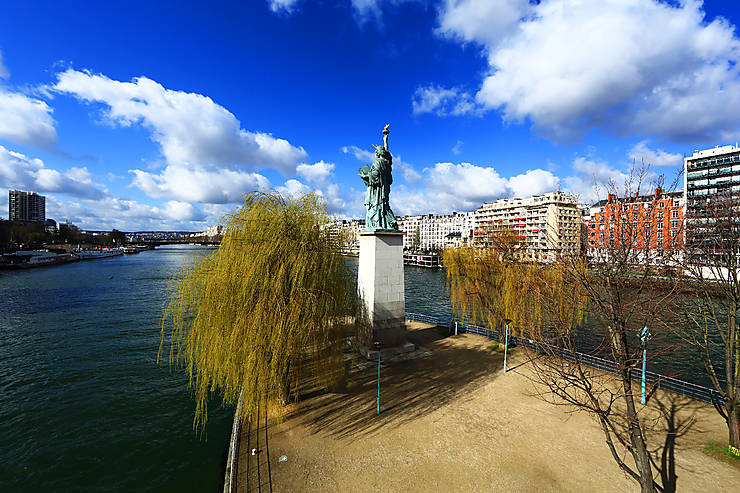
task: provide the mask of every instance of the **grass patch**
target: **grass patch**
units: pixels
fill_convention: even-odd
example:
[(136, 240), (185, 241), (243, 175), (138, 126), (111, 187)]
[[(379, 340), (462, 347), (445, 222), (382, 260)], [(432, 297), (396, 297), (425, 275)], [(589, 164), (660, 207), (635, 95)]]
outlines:
[(704, 448), (704, 453), (716, 459), (730, 464), (739, 469), (740, 469), (740, 457), (730, 452), (729, 446), (721, 444), (720, 442), (712, 441)]
[[(489, 348), (493, 351), (499, 353), (503, 353), (505, 345), (502, 343), (494, 343), (489, 346)], [(508, 350), (508, 354), (512, 354), (516, 352), (516, 348), (511, 346), (509, 346)]]

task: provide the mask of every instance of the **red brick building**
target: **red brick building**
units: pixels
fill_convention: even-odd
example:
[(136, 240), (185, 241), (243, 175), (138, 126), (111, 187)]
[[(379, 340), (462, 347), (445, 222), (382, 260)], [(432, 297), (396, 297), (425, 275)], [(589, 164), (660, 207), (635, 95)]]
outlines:
[(631, 243), (631, 247), (636, 250), (681, 250), (683, 246), (683, 221), (685, 205), (682, 191), (670, 192), (657, 188), (652, 195), (638, 195), (622, 198), (609, 194), (608, 198), (592, 205), (587, 235), (588, 255), (599, 256), (608, 253), (609, 249), (626, 247)]

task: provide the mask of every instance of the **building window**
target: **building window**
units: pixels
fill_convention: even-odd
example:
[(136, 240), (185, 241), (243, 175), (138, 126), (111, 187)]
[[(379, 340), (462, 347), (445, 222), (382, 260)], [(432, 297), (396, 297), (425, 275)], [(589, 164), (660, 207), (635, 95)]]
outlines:
[(671, 221), (671, 228), (673, 229), (677, 229), (678, 227), (678, 221)]
[(663, 239), (663, 231), (661, 230), (660, 229), (657, 233), (657, 238), (659, 239)]
[(673, 212), (672, 210), (672, 218), (677, 219), (679, 216), (679, 212), (678, 210), (674, 210)]
[(675, 230), (671, 232), (671, 238), (674, 238), (674, 240), (677, 236), (678, 231), (675, 231)]

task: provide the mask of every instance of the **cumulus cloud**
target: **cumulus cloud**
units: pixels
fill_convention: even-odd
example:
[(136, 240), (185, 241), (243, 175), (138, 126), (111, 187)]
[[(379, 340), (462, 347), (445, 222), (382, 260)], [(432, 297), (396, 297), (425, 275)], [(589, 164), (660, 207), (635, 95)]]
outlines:
[(1, 50), (0, 52), (0, 79), (5, 79), (9, 78), (10, 74), (8, 70), (5, 66), (3, 62), (3, 56)]
[(113, 80), (103, 75), (69, 69), (58, 74), (54, 90), (74, 96), (80, 100), (91, 103), (101, 103), (107, 107), (104, 116), (111, 122), (124, 126), (140, 124), (149, 129), (153, 140), (158, 143), (168, 164), (182, 167), (188, 165), (223, 167), (242, 165), (274, 168), (285, 175), (293, 174), (297, 163), (308, 156), (303, 148), (293, 146), (289, 142), (266, 133), (248, 131), (241, 128), (241, 124), (234, 115), (208, 97), (200, 94), (166, 89), (160, 84), (146, 77), (135, 78), (130, 83)]
[(311, 188), (307, 185), (297, 180), (293, 179), (289, 179), (281, 186), (276, 187), (276, 190), (282, 194), (288, 197), (297, 198), (307, 194), (311, 192)]
[(92, 176), (86, 168), (72, 168), (64, 172), (47, 167), (41, 159), (28, 157), (23, 154), (9, 150), (0, 145), (0, 187), (21, 189), (47, 193), (59, 193), (66, 194), (81, 198), (96, 199), (104, 197), (105, 193), (92, 180)]
[(298, 165), (296, 169), (297, 174), (312, 183), (321, 184), (325, 183), (335, 168), (335, 164), (325, 162), (322, 160), (313, 164), (302, 163)]
[(648, 141), (640, 141), (631, 149), (628, 155), (630, 159), (631, 159), (638, 163), (643, 162), (647, 165), (654, 166), (683, 166), (683, 156), (679, 153), (669, 153), (660, 149), (653, 150), (648, 147)]
[(208, 214), (189, 204), (172, 201), (165, 204), (161, 207), (142, 203), (135, 200), (109, 196), (102, 200), (61, 200), (53, 195), (48, 195), (46, 201), (47, 217), (52, 217), (60, 221), (70, 221), (84, 229), (99, 230), (107, 230), (116, 229), (124, 231), (168, 230), (189, 231), (203, 231), (207, 225), (218, 224), (219, 214)]
[(175, 164), (166, 166), (161, 172), (157, 174), (138, 169), (128, 170), (134, 175), (133, 184), (149, 196), (153, 198), (167, 198), (184, 202), (194, 202), (222, 204), (239, 202), (245, 193), (256, 190), (261, 191), (268, 191), (271, 187), (269, 180), (261, 174), (240, 170), (227, 169), (215, 170), (196, 166)]
[(500, 109), (507, 121), (529, 120), (538, 131), (556, 141), (579, 138), (592, 128), (603, 127), (619, 134), (646, 134), (677, 141), (696, 140), (725, 140), (740, 132), (740, 45), (732, 24), (721, 18), (707, 21), (700, 1), (688, 0), (677, 4), (651, 0), (544, 0), (538, 3), (471, 0), (449, 0), (440, 8), (438, 34), (480, 44), (487, 54), (490, 70), (476, 96), (476, 102), (490, 109)]
[(412, 111), (414, 115), (429, 113), (433, 113), (439, 116), (457, 116), (469, 114), (478, 115), (482, 113), (483, 108), (478, 104), (470, 93), (464, 91), (459, 88), (445, 88), (433, 85), (417, 87), (412, 99)]
[[(416, 171), (412, 165), (402, 160), (400, 155), (392, 155), (393, 159), (394, 176), (401, 175), (409, 184), (413, 184), (417, 182), (421, 179), (421, 175)], [(363, 163), (370, 164), (374, 161), (375, 153), (371, 151), (368, 151), (354, 145), (342, 147), (342, 152), (346, 154), (350, 154)]]
[(489, 202), (503, 197), (530, 196), (557, 190), (561, 180), (548, 171), (540, 169), (529, 170), (522, 174), (507, 178), (502, 176), (492, 167), (479, 166), (469, 163), (436, 163), (433, 167), (424, 169), (423, 188), (413, 188), (403, 185), (391, 194), (392, 206), (401, 214), (442, 213), (456, 211), (474, 210), (484, 202)]
[(446, 0), (441, 7), (439, 16), (440, 24), (436, 30), (439, 35), (467, 42), (475, 41), (482, 44), (496, 46), (501, 40), (515, 31), (517, 24), (530, 10), (529, 0)]
[(648, 193), (652, 191), (653, 187), (658, 186), (662, 179), (658, 174), (648, 168), (643, 170), (639, 165), (634, 169), (621, 169), (610, 165), (605, 161), (584, 157), (576, 157), (572, 165), (573, 175), (564, 179), (564, 189), (577, 196), (582, 203), (592, 203), (605, 198), (608, 193), (615, 192), (620, 195), (629, 195), (636, 192), (643, 193)]
[(15, 92), (8, 91), (0, 87), (0, 137), (15, 143), (42, 148), (51, 148), (57, 143), (57, 137), (55, 123), (51, 115), (53, 110), (46, 102)]

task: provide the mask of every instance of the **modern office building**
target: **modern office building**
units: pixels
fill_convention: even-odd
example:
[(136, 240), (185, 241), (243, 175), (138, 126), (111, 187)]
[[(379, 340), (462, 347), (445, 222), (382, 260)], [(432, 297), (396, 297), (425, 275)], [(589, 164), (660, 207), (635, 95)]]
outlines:
[(685, 185), (684, 189), (686, 208), (686, 249), (700, 249), (708, 251), (714, 248), (719, 232), (715, 226), (716, 216), (722, 213), (717, 209), (722, 207), (720, 199), (732, 197), (736, 200), (740, 195), (740, 148), (735, 145), (728, 145), (702, 150), (695, 150), (691, 156), (685, 157), (684, 162), (684, 175)]
[(574, 196), (561, 192), (551, 192), (543, 195), (524, 198), (507, 198), (484, 204), (475, 213), (475, 226), (473, 244), (480, 247), (487, 247), (491, 237), (491, 233), (497, 231), (507, 231), (513, 233), (515, 238), (519, 240), (520, 256), (524, 260), (540, 262), (551, 262), (556, 260), (558, 256), (579, 254), (582, 242), (582, 214)]
[(45, 222), (45, 196), (38, 195), (37, 193), (26, 192), (17, 190), (9, 190), (9, 219), (13, 221)]
[(682, 191), (667, 192), (660, 188), (655, 188), (652, 194), (620, 197), (610, 193), (606, 199), (596, 203), (591, 208), (588, 226), (588, 255), (593, 258), (608, 259), (615, 249), (630, 249), (642, 253), (634, 259), (650, 260), (659, 258), (656, 253), (666, 251), (680, 251), (683, 247), (683, 239), (684, 199)]

